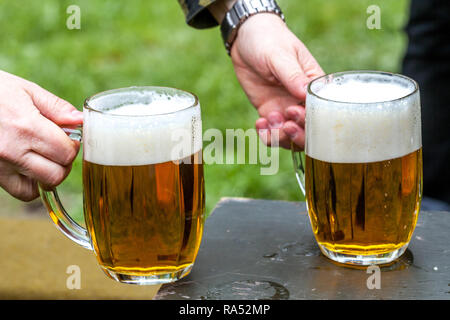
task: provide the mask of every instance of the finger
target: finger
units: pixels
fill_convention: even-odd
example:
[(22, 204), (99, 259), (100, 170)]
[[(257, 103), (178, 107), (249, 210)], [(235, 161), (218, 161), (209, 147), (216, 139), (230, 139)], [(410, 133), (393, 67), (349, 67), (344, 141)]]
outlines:
[(281, 112), (277, 111), (272, 111), (267, 115), (267, 119), (269, 124), (269, 128), (272, 129), (281, 129), (285, 121), (284, 117)]
[(305, 133), (304, 129), (299, 126), (293, 121), (286, 121), (283, 127), (283, 131), (290, 139), (294, 144), (296, 146), (301, 150), (303, 150), (305, 145)]
[(67, 176), (70, 173), (71, 167), (70, 165), (65, 167), (53, 162), (42, 156), (36, 153), (32, 152), (28, 152), (24, 157), (24, 163), (17, 167), (17, 172), (22, 175), (30, 178), (38, 182), (42, 185), (44, 189), (48, 190), (53, 188), (60, 184)]
[(264, 103), (257, 106), (258, 113), (260, 117), (268, 118), (269, 112), (276, 111), (280, 113), (283, 118), (284, 113), (286, 108), (290, 106), (299, 105), (299, 100), (295, 98), (288, 92), (283, 88), (272, 87), (265, 92), (267, 98)]
[(299, 127), (304, 128), (305, 124), (305, 114), (306, 116), (305, 108), (302, 106), (292, 106), (285, 109), (285, 117), (287, 120), (291, 120), (295, 122)]
[[(29, 112), (25, 115), (19, 113), (16, 118), (5, 122), (0, 122), (2, 136), (2, 144), (0, 144), (0, 158), (4, 159), (13, 164), (20, 165), (23, 161), (23, 155), (30, 151), (35, 152), (61, 165), (66, 166), (70, 164), (76, 156), (80, 146), (79, 142), (74, 141), (68, 137), (66, 133), (54, 123), (37, 112)], [(33, 106), (32, 110), (37, 111)]]
[(268, 120), (264, 118), (260, 118), (256, 121), (255, 126), (261, 139), (265, 145), (275, 147), (273, 146), (279, 147), (278, 146), (286, 149), (290, 149), (291, 142), (288, 136), (282, 131), (282, 126), (277, 128), (272, 128)]
[(16, 174), (9, 177), (7, 181), (0, 180), (0, 186), (5, 190), (12, 196), (22, 201), (28, 202), (33, 200), (39, 197), (39, 192), (36, 181), (33, 180), (27, 177), (23, 176), (19, 174)]
[(271, 141), (269, 145), (274, 146), (274, 142), (277, 141), (277, 146), (279, 146), (286, 149), (290, 149), (290, 140), (288, 136), (284, 133), (282, 129), (285, 123), (285, 119), (281, 112), (273, 111), (269, 113), (267, 118), (268, 120), (270, 132), (271, 133), (270, 137)]
[(271, 139), (270, 134), (269, 123), (267, 119), (263, 118), (260, 118), (255, 122), (255, 126), (259, 136), (261, 140), (266, 146), (270, 146), (270, 143)]
[(34, 123), (30, 139), (30, 149), (36, 153), (41, 155), (46, 158), (63, 166), (67, 166), (73, 162), (78, 152), (80, 146), (79, 142), (74, 141), (68, 137), (66, 133), (54, 123), (47, 119), (41, 116), (39, 116)]
[(77, 110), (73, 105), (42, 88), (36, 84), (27, 81), (24, 88), (32, 99), (33, 103), (43, 116), (59, 125), (78, 125), (83, 123), (83, 113)]
[(301, 43), (297, 50), (297, 58), (306, 76), (309, 80), (308, 82), (318, 77), (325, 75), (325, 74), (318, 62), (306, 47), (303, 43)]
[(294, 97), (301, 101), (304, 101), (306, 97), (306, 87), (309, 82), (308, 78), (305, 74), (298, 61), (296, 56), (292, 55), (278, 55), (272, 59), (271, 64), (271, 71), (275, 76), (288, 91)]
[(14, 170), (10, 165), (3, 161), (0, 161), (0, 186), (12, 196), (20, 200), (25, 201), (30, 201), (36, 199), (39, 195), (39, 193), (36, 181), (28, 177), (21, 175)]

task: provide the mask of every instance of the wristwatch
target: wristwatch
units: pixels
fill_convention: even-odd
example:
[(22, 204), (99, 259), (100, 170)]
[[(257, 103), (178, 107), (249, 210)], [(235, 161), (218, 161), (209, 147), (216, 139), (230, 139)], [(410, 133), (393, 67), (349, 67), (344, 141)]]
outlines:
[(237, 32), (239, 28), (245, 20), (254, 15), (260, 13), (273, 13), (279, 16), (285, 21), (283, 13), (275, 1), (276, 0), (238, 0), (226, 14), (221, 24), (221, 32), (225, 47), (229, 55), (230, 55), (232, 45), (237, 36)]

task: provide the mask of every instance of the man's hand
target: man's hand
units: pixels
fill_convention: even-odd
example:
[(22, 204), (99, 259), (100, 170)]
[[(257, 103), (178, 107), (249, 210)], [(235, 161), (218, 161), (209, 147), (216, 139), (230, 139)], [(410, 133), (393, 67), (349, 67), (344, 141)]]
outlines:
[(71, 140), (59, 126), (65, 125), (70, 126), (81, 124), (83, 120), (82, 113), (78, 111), (69, 103), (57, 97), (33, 83), (5, 72), (0, 71), (0, 186), (13, 196), (21, 200), (28, 201), (35, 199), (38, 195), (37, 181), (47, 188), (53, 187), (61, 183), (70, 171), (72, 163), (79, 149), (79, 144)]
[(291, 141), (303, 150), (305, 140), (304, 131), (306, 87), (310, 81), (324, 74), (320, 66), (305, 46), (288, 28), (281, 18), (274, 14), (268, 13), (261, 13), (253, 16), (244, 22), (238, 31), (237, 37), (232, 47), (231, 55), (237, 77), (248, 98), (258, 111), (260, 117), (256, 122), (257, 131), (265, 130), (267, 134), (260, 137), (267, 137), (265, 142), (268, 146), (271, 140), (270, 131), (274, 129), (280, 129), (279, 145), (285, 148), (290, 148)]

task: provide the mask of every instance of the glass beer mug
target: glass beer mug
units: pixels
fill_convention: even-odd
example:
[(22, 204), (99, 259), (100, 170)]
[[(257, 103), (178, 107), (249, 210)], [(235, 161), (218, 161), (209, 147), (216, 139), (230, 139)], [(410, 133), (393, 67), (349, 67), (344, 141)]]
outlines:
[(364, 265), (389, 263), (403, 254), (409, 243), (417, 221), (422, 194), (422, 144), (419, 88), (416, 82), (402, 75), (372, 71), (352, 71), (326, 75), (311, 82), (307, 89), (305, 131), (305, 152), (292, 151), (297, 179), (306, 198), (307, 210), (316, 240), (323, 254), (334, 261), (346, 264)]
[(83, 247), (94, 250), (102, 270), (110, 277), (123, 283), (142, 284), (152, 284), (172, 282), (187, 275), (191, 270), (201, 242), (204, 220), (204, 183), (202, 161), (202, 128), (200, 108), (197, 96), (177, 89), (157, 87), (131, 87), (103, 92), (86, 99), (84, 106), (84, 122), (82, 130), (69, 130), (72, 138), (83, 142), (83, 204), (86, 229), (74, 222), (63, 208), (56, 190), (49, 191), (41, 190), (41, 196), (53, 221), (65, 235)]

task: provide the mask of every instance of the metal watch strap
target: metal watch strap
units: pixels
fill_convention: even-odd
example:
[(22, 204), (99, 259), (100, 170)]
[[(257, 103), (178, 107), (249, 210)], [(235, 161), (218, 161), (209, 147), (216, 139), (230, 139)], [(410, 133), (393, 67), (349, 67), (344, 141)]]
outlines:
[(258, 13), (273, 13), (278, 15), (285, 21), (282, 11), (274, 0), (238, 0), (226, 14), (221, 25), (221, 32), (227, 52), (230, 56), (231, 46), (236, 38), (238, 29), (246, 19)]

